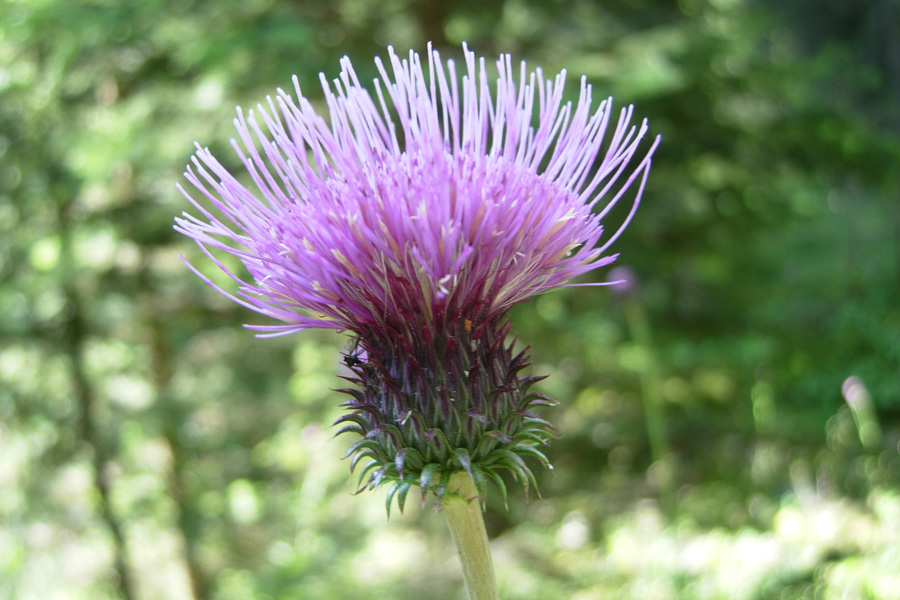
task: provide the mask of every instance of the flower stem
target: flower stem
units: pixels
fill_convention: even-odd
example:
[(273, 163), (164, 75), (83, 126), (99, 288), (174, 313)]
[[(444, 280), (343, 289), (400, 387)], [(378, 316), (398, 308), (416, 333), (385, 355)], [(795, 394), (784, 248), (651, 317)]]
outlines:
[(441, 510), (446, 516), (452, 537), (457, 547), (470, 600), (498, 600), (499, 598), (488, 540), (482, 515), (481, 504), (476, 486), (471, 476), (466, 471), (458, 471), (451, 476), (447, 492), (441, 502)]

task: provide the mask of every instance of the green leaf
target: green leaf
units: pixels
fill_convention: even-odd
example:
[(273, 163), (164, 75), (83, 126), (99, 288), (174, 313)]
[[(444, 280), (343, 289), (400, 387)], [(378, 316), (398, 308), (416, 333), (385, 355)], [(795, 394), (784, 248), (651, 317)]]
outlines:
[(473, 455), (477, 461), (481, 457), (487, 457), (495, 449), (499, 441), (493, 436), (485, 434), (479, 441), (473, 454)]
[(471, 475), (476, 485), (480, 497), (483, 503), (485, 502), (487, 495), (487, 480), (483, 471), (477, 463), (473, 463), (471, 466)]
[(540, 451), (531, 446), (521, 445), (522, 444), (512, 447), (512, 451), (521, 455), (523, 453), (536, 457), (541, 463), (545, 467), (553, 471), (553, 468), (546, 456)]
[(559, 403), (555, 400), (545, 395), (537, 393), (529, 393), (522, 398), (519, 404), (519, 408), (524, 409), (532, 405), (539, 406), (557, 406)]
[(401, 479), (403, 478), (403, 469), (406, 456), (410, 449), (408, 447), (400, 450), (396, 455), (394, 459), (394, 464), (396, 467), (398, 474)]
[(490, 468), (484, 468), (483, 470), (484, 474), (492, 480), (497, 486), (500, 489), (505, 508), (508, 510), (508, 495), (506, 486), (499, 474)]
[(451, 476), (451, 472), (448, 470), (441, 470), (440, 477), (436, 492), (436, 494), (439, 500), (443, 497), (447, 490)]
[(368, 430), (370, 425), (368, 421), (361, 415), (357, 413), (349, 413), (343, 415), (332, 423), (331, 428), (345, 422), (352, 422), (357, 424), (364, 429)]
[(458, 448), (454, 451), (454, 455), (456, 458), (458, 463), (468, 474), (474, 478), (472, 471), (472, 462), (467, 450), (464, 448)]
[(519, 444), (526, 441), (532, 441), (545, 446), (549, 444), (547, 440), (539, 435), (536, 431), (543, 431), (541, 430), (525, 430), (518, 432), (515, 436), (513, 441)]
[(370, 489), (374, 490), (378, 488), (385, 476), (387, 470), (390, 465), (384, 465), (377, 471), (373, 474), (370, 480)]
[(504, 468), (510, 471), (516, 481), (520, 481), (527, 486), (529, 480), (527, 474), (521, 466), (504, 458), (497, 461), (496, 466)]
[(408, 482), (404, 482), (400, 485), (399, 492), (397, 498), (398, 506), (402, 514), (403, 513), (407, 496), (412, 484)]
[[(450, 455), (450, 451), (451, 447), (445, 435), (440, 429), (432, 428), (427, 431), (425, 437), (427, 448), (437, 458), (437, 462), (446, 463)], [(427, 453), (425, 458), (428, 458)]]
[(356, 433), (364, 437), (366, 436), (366, 431), (361, 427), (354, 424), (350, 424), (343, 427), (335, 433), (333, 437), (337, 437), (342, 434), (351, 432)]
[(363, 480), (370, 471), (374, 468), (381, 466), (378, 461), (373, 460), (364, 467), (360, 474), (359, 479), (359, 484), (362, 484)]
[(522, 458), (517, 454), (509, 450), (505, 449), (500, 449), (495, 452), (500, 455), (507, 458), (517, 464), (523, 468), (527, 468), (527, 466)]
[(388, 462), (388, 459), (384, 452), (384, 450), (381, 445), (377, 441), (369, 439), (362, 439), (353, 444), (342, 459), (346, 459), (354, 453), (363, 448), (368, 448), (375, 452), (375, 453), (382, 462)]
[(424, 493), (428, 488), (433, 476), (441, 467), (441, 465), (434, 463), (430, 463), (425, 465), (421, 472), (419, 480), (419, 484), (423, 491), (423, 500), (424, 498)]
[(503, 443), (511, 443), (513, 440), (513, 438), (509, 436), (498, 430), (492, 430), (485, 433), (484, 435), (495, 439)]
[(350, 470), (351, 474), (355, 469), (359, 461), (363, 458), (367, 457), (372, 459), (379, 464), (381, 464), (375, 452), (370, 449), (364, 449), (353, 455), (352, 459), (351, 457)]
[(388, 520), (390, 517), (392, 503), (394, 496), (397, 492), (400, 487), (400, 482), (395, 482), (391, 487), (387, 493), (386, 498), (385, 504)]

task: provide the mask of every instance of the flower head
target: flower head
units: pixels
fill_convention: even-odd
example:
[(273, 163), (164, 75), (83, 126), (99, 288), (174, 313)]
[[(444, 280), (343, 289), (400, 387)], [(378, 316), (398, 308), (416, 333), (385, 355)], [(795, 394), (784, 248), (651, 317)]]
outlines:
[[(658, 139), (637, 165), (628, 168), (648, 125), (631, 126), (632, 108), (622, 109), (614, 126), (611, 98), (592, 109), (591, 88), (583, 78), (577, 103), (563, 102), (565, 71), (547, 81), (540, 70), (515, 72), (509, 55), (500, 56), (494, 80), (487, 75), (485, 63), (464, 47), (465, 66), (459, 79), (454, 65), (429, 49), (426, 65), (414, 51), (404, 60), (389, 50), (389, 66), (375, 59), (380, 75), (371, 92), (362, 85), (346, 57), (333, 87), (321, 76), (331, 120), (321, 117), (294, 80), (296, 97), (282, 91), (246, 115), (239, 109), (235, 122), (241, 142), (232, 142), (254, 185), (246, 188), (200, 145), (185, 176), (200, 195), (181, 190), (203, 216), (177, 218), (176, 229), (195, 240), (214, 263), (239, 284), (235, 294), (222, 289), (191, 267), (205, 281), (238, 303), (283, 323), (250, 327), (269, 337), (317, 327), (350, 331), (358, 342), (347, 359), (356, 376), (345, 427), (364, 436), (354, 447), (355, 459), (372, 458), (363, 475), (368, 486), (390, 479), (402, 499), (411, 484), (440, 491), (440, 480), (455, 468), (469, 470), (481, 485), (501, 466), (528, 481), (533, 478), (520, 456), (542, 454), (534, 447), (550, 436), (549, 424), (530, 409), (548, 400), (527, 390), (535, 378), (520, 375), (528, 356), (513, 353), (506, 316), (511, 307), (547, 290), (572, 284), (570, 280), (616, 259), (604, 253), (628, 224), (638, 205)], [(601, 221), (635, 183), (627, 216), (613, 233), (605, 236)], [(232, 273), (209, 249), (227, 252), (241, 259), (250, 277)]]

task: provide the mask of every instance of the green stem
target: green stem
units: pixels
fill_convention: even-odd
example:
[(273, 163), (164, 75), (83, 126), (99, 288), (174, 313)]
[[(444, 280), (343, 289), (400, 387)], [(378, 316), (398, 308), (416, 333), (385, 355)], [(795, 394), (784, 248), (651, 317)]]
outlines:
[(488, 540), (482, 515), (481, 504), (476, 486), (471, 476), (466, 471), (458, 471), (451, 476), (447, 492), (441, 502), (441, 510), (446, 516), (452, 537), (457, 547), (470, 600), (498, 600), (499, 598)]

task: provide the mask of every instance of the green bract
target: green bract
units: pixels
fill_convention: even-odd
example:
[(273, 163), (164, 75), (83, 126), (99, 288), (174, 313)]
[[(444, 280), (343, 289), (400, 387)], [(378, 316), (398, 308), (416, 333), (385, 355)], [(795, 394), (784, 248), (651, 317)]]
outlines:
[(440, 499), (453, 472), (465, 470), (473, 477), (483, 499), (489, 481), (495, 482), (506, 502), (507, 489), (498, 472), (505, 468), (527, 488), (537, 484), (525, 458), (533, 457), (549, 468), (549, 461), (540, 449), (554, 437), (555, 428), (533, 409), (556, 404), (553, 400), (529, 388), (542, 378), (522, 374), (530, 359), (526, 350), (514, 353), (515, 340), (507, 343), (508, 323), (487, 322), (482, 328), (461, 327), (456, 336), (439, 345), (415, 344), (403, 352), (396, 352), (392, 340), (360, 339), (346, 361), (356, 376), (348, 379), (358, 387), (340, 390), (353, 398), (342, 405), (352, 411), (335, 422), (343, 427), (337, 433), (356, 433), (362, 437), (348, 450), (352, 470), (360, 467), (360, 491), (391, 483), (387, 498), (388, 510), (395, 496), (402, 511), (410, 486), (421, 486), (424, 500), (430, 492)]

